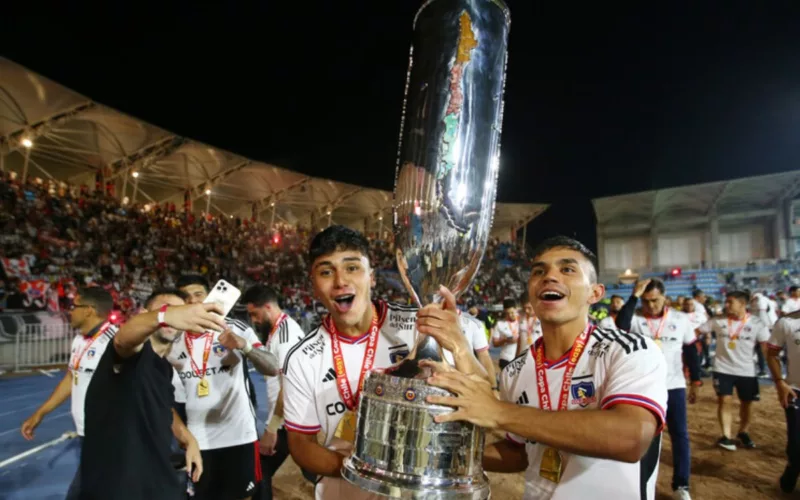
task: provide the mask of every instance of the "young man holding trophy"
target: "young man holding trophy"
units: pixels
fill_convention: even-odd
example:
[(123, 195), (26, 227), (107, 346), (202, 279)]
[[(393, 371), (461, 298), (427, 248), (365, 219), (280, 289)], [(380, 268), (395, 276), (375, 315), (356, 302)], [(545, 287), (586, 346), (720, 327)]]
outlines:
[(654, 498), (660, 447), (660, 433), (664, 424), (667, 399), (665, 358), (653, 341), (640, 335), (596, 329), (589, 320), (589, 307), (603, 297), (605, 287), (597, 282), (596, 257), (582, 244), (565, 236), (544, 241), (534, 252), (531, 276), (528, 285), (531, 302), (542, 327), (542, 338), (508, 365), (501, 374), (501, 401), (495, 397), (488, 382), (438, 363), (436, 373), (427, 382), (455, 393), (458, 397), (430, 396), (428, 402), (453, 406), (456, 411), (436, 417), (436, 422), (465, 421), (490, 429), (499, 429), (507, 432), (507, 439), (485, 448), (483, 462), (485, 470), (500, 472), (525, 472), (525, 498), (563, 500), (590, 496), (594, 498)]
[[(445, 305), (433, 305), (420, 309), (371, 300), (371, 289), (374, 284), (374, 275), (369, 258), (369, 243), (361, 233), (342, 226), (332, 226), (316, 235), (310, 245), (309, 256), (311, 279), (315, 296), (329, 311), (318, 329), (310, 333), (288, 353), (284, 367), (284, 415), (290, 453), (297, 464), (307, 472), (318, 477), (315, 492), (317, 499), (348, 499), (381, 498), (357, 488), (341, 478), (342, 464), (355, 438), (357, 404), (366, 374), (371, 370), (384, 369), (404, 359), (414, 345), (418, 332), (434, 337), (444, 350), (444, 358), (461, 370), (485, 381), (485, 373), (475, 356), (464, 330), (480, 327), (476, 322), (459, 317), (452, 294), (444, 288)], [(323, 437), (323, 445), (316, 439), (319, 432)]]

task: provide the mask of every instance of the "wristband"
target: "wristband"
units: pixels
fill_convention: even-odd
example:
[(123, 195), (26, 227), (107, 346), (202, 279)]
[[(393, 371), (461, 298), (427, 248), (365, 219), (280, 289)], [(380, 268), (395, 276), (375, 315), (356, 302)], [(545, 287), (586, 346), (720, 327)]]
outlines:
[(241, 352), (246, 355), (250, 353), (253, 349), (253, 347), (250, 343), (246, 343), (245, 347), (241, 349)]
[(159, 310), (157, 317), (158, 325), (160, 328), (162, 327), (166, 327), (170, 326), (165, 322), (165, 314), (169, 306), (168, 304), (164, 304)]

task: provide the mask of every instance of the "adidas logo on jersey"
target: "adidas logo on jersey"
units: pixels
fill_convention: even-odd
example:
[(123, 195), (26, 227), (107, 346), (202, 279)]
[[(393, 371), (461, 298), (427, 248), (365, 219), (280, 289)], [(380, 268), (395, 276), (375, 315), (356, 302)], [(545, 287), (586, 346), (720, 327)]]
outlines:
[(251, 481), (248, 485), (246, 491), (250, 491), (255, 488), (255, 484)]
[(529, 403), (529, 399), (527, 395), (526, 391), (523, 391), (520, 397), (518, 398), (517, 403), (519, 405), (525, 405)]
[(336, 377), (335, 371), (331, 368), (330, 368), (323, 379), (323, 383), (334, 381)]
[(187, 359), (187, 355), (186, 352), (182, 352), (178, 357), (177, 359), (181, 360), (186, 359)]

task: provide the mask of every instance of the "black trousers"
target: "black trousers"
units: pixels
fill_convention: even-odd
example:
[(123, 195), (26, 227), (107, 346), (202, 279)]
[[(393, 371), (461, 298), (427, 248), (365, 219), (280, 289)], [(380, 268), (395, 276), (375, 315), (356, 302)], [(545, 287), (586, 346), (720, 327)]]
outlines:
[(277, 432), (277, 442), (275, 448), (275, 453), (271, 456), (261, 455), (261, 461), (262, 479), (259, 489), (253, 497), (254, 500), (273, 500), (272, 483), (272, 478), (277, 471), (289, 455), (288, 440), (288, 435), (285, 428), (280, 428)]
[(788, 465), (792, 470), (800, 472), (800, 393), (795, 391), (795, 398), (785, 410), (787, 425), (787, 445), (786, 450), (788, 461)]

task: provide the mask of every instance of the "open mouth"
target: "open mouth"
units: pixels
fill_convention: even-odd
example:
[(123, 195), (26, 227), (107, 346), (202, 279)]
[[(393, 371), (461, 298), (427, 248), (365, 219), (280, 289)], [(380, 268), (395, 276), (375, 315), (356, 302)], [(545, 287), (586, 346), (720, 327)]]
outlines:
[(557, 291), (552, 290), (548, 290), (540, 293), (538, 297), (541, 301), (551, 303), (556, 302), (564, 298), (565, 295)]
[(338, 312), (345, 313), (349, 311), (352, 307), (355, 298), (355, 294), (344, 294), (334, 298), (334, 304)]

